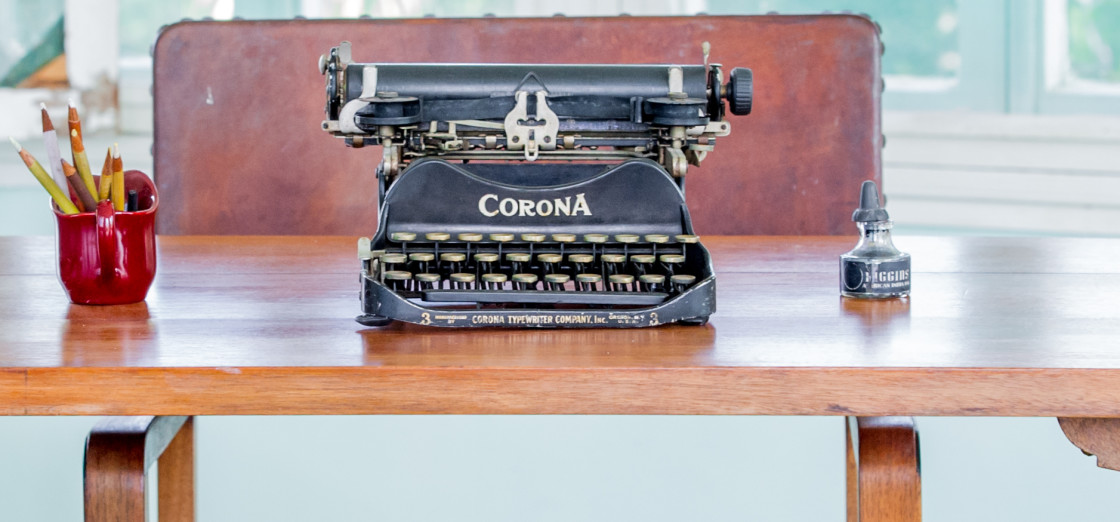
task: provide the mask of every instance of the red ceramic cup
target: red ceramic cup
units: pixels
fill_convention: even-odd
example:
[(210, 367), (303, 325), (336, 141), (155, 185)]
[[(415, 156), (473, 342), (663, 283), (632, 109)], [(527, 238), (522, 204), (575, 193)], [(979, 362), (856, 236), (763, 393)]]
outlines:
[(59, 278), (71, 301), (78, 304), (123, 304), (143, 301), (154, 278), (156, 269), (156, 251), (154, 227), (155, 214), (158, 207), (158, 195), (150, 177), (139, 171), (131, 170), (124, 173), (125, 191), (136, 190), (138, 194), (138, 210), (133, 212), (115, 212), (110, 202), (100, 202), (96, 211), (70, 215), (63, 214), (52, 203), (57, 223)]

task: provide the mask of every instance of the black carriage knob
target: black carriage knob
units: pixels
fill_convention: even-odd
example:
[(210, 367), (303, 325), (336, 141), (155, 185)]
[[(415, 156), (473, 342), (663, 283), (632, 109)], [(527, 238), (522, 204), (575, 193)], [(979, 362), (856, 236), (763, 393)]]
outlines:
[(752, 70), (748, 68), (736, 67), (730, 73), (730, 79), (725, 88), (725, 96), (729, 103), (729, 108), (733, 115), (746, 115), (750, 114), (752, 106), (753, 90), (753, 75)]

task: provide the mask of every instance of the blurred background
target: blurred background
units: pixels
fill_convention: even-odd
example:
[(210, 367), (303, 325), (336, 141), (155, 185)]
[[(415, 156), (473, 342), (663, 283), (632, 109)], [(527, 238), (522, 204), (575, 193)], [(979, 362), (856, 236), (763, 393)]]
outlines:
[[(161, 26), (186, 18), (499, 17), (734, 14), (864, 12), (882, 26), (885, 146), (883, 183), (901, 249), (908, 234), (1120, 236), (1120, 0), (609, 0), (525, 1), (501, 0), (41, 0), (0, 0), (0, 134), (23, 139), (30, 151), (40, 155), (38, 106), (45, 102), (58, 123), (63, 121), (68, 97), (79, 102), (89, 143), (120, 142), (129, 167), (151, 172), (152, 113), (150, 49)], [(638, 519), (840, 520), (844, 513), (843, 425), (840, 418), (648, 417), (433, 417), (205, 418), (197, 422), (199, 520), (507, 520)], [(1120, 473), (1099, 470), (1064, 438), (1054, 419), (920, 418), (925, 508), (929, 520), (1112, 520), (1120, 506)], [(96, 418), (0, 418), (0, 513), (11, 520), (79, 520), (81, 516), (81, 462), (83, 438)], [(55, 232), (44, 194), (13, 152), (0, 154), (0, 235), (49, 235)]]

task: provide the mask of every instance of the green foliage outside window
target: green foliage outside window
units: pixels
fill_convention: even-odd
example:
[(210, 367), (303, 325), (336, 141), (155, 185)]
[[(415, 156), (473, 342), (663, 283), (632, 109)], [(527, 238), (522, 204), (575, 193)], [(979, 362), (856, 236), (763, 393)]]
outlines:
[(1111, 82), (1120, 82), (1120, 0), (1070, 0), (1068, 7), (1069, 31), (1069, 58), (1072, 71), (1075, 76), (1086, 79)]

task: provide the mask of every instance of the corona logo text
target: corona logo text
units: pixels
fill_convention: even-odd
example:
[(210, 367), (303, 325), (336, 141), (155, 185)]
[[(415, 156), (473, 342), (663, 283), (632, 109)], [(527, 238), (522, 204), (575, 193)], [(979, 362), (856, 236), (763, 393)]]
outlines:
[(485, 194), (478, 200), (478, 208), (481, 214), (487, 217), (494, 217), (498, 215), (507, 216), (535, 217), (592, 215), (583, 192), (574, 196), (568, 196), (560, 198), (536, 200), (505, 198), (500, 198), (495, 194)]

